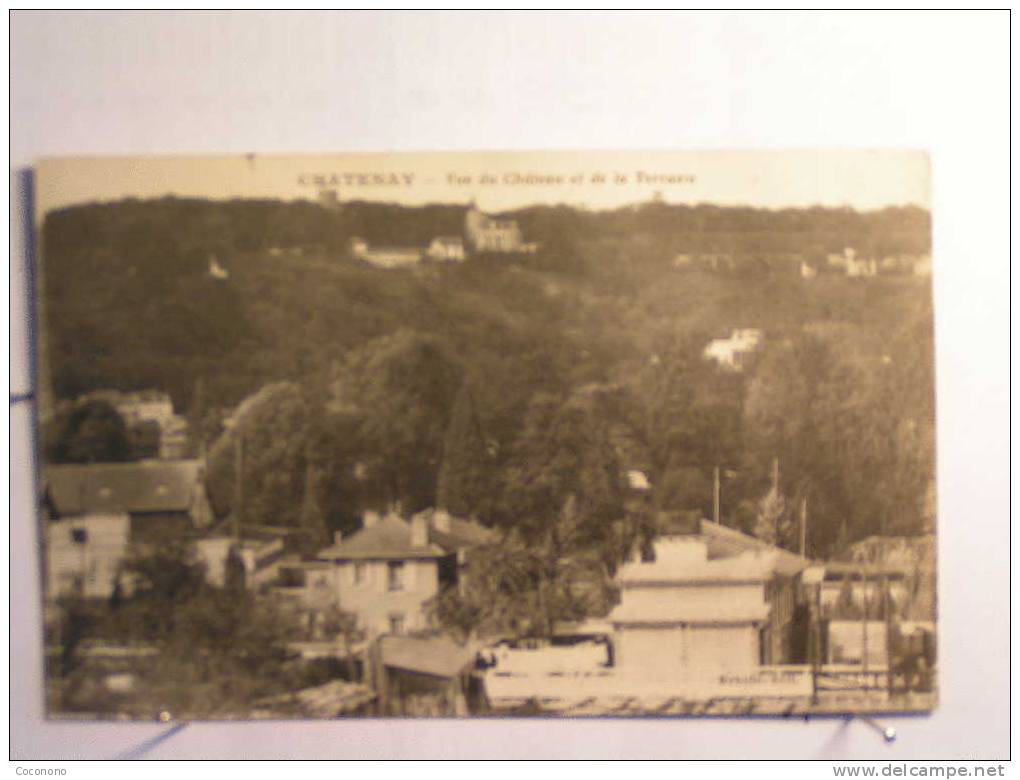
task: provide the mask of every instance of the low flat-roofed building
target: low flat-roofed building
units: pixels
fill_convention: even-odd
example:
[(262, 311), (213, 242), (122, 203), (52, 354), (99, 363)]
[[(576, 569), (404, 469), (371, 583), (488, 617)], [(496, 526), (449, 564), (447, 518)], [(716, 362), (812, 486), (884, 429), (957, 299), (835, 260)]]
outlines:
[(616, 580), (621, 589), (621, 602), (606, 619), (614, 626), (614, 663), (622, 668), (641, 668), (679, 675), (703, 673), (707, 670), (737, 670), (789, 661), (786, 651), (796, 597), (795, 579), (808, 561), (735, 530), (702, 520), (697, 534), (677, 534), (655, 540), (650, 554), (638, 555), (619, 570)]
[(390, 269), (411, 267), (419, 264), (426, 251), (419, 247), (409, 246), (369, 246), (368, 242), (362, 239), (355, 238), (350, 241), (351, 254), (357, 259), (376, 267)]

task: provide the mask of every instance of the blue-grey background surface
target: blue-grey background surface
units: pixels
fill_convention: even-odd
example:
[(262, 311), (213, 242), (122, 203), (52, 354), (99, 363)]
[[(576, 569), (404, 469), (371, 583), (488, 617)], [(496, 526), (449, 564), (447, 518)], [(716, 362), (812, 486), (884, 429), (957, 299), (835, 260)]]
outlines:
[[(604, 148), (905, 148), (929, 150), (933, 165), (934, 271), (937, 325), (941, 705), (933, 716), (890, 719), (901, 735), (891, 746), (860, 722), (783, 720), (389, 721), (194, 724), (150, 748), (152, 757), (410, 757), (945, 758), (1003, 758), (1009, 752), (1009, 524), (1008, 469), (1009, 243), (1009, 14), (1005, 13), (441, 13), (12, 13), (12, 169), (23, 169), (42, 156), (331, 151)], [(33, 510), (29, 407), (11, 407), (11, 752), (13, 758), (110, 757), (124, 754), (167, 729), (161, 725), (43, 722), (38, 574)], [(27, 221), (16, 177), (12, 179), (11, 323), (11, 394), (28, 392), (25, 253)]]

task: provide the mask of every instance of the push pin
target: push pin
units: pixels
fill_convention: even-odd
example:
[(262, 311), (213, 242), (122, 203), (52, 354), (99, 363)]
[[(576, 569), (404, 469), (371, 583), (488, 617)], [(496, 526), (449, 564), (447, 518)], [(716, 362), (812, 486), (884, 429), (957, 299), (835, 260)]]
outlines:
[(893, 727), (884, 727), (866, 715), (857, 714), (856, 717), (870, 727), (881, 734), (887, 743), (891, 743), (895, 741), (897, 737), (897, 730)]

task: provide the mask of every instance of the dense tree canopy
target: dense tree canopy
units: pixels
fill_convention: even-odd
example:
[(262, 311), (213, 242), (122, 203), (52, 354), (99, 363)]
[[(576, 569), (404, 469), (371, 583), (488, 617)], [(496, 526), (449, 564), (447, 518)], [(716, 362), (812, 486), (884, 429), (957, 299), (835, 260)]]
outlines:
[(43, 448), (46, 461), (54, 463), (122, 462), (133, 459), (134, 454), (130, 432), (125, 421), (112, 405), (104, 401), (96, 400), (65, 406), (52, 419), (46, 420), (43, 426)]
[(437, 479), (442, 459), (444, 442), (461, 376), (459, 367), (440, 340), (405, 331), (372, 341), (349, 355), (332, 387), (333, 394), (327, 405), (330, 410), (355, 417), (358, 421), (356, 434), (362, 446), (361, 462), (366, 488), (378, 504), (399, 504), (411, 513), (435, 505)]
[(311, 416), (308, 403), (298, 386), (291, 383), (278, 383), (265, 388), (247, 402), (235, 417), (234, 424), (211, 447), (208, 454), (208, 482), (210, 498), (218, 515), (238, 514), (244, 524), (285, 527), (299, 527), (305, 497), (307, 453)]
[[(565, 541), (610, 570), (657, 511), (712, 512), (714, 472), (720, 470), (722, 520), (745, 529), (787, 527), (806, 499), (809, 510), (808, 553), (823, 556), (871, 533), (916, 533), (930, 525), (934, 430), (930, 284), (912, 276), (799, 278), (798, 263), (852, 246), (867, 254), (928, 252), (929, 215), (914, 207), (862, 213), (847, 209), (774, 210), (653, 204), (594, 213), (563, 207), (535, 207), (508, 214), (541, 249), (533, 255), (476, 257), (464, 264), (395, 271), (367, 267), (349, 256), (348, 239), (423, 246), (434, 236), (460, 233), (464, 208), (352, 203), (333, 211), (305, 202), (168, 200), (80, 206), (52, 213), (44, 226), (45, 352), (58, 398), (98, 389), (165, 389), (191, 424), (193, 450), (209, 449), (209, 491), (221, 516), (234, 510), (238, 469), (243, 470), (243, 516), (253, 524), (352, 530), (362, 509), (400, 504), (407, 512), (438, 504), (498, 527), (538, 549), (565, 551)], [(123, 459), (117, 424), (94, 409), (55, 437), (46, 432), (48, 459)], [(722, 370), (703, 357), (704, 344), (737, 328), (759, 328), (764, 341), (738, 372)], [(742, 262), (730, 273), (672, 268), (677, 252), (734, 252)], [(646, 500), (632, 502), (625, 476), (639, 470), (652, 485)], [(776, 460), (782, 503), (768, 499)], [(227, 414), (244, 400), (228, 431), (222, 431)], [(209, 273), (213, 258), (227, 275)]]

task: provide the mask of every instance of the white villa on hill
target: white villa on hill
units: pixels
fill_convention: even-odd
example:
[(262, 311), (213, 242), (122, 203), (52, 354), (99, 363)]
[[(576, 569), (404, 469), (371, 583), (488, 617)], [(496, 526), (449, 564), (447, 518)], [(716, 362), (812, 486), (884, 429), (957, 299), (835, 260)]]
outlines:
[(703, 352), (703, 358), (713, 361), (721, 368), (730, 371), (741, 371), (743, 357), (757, 349), (763, 338), (762, 330), (751, 328), (733, 330), (728, 338), (715, 339), (708, 343)]
[(438, 236), (433, 239), (426, 252), (427, 256), (432, 260), (444, 262), (463, 262), (466, 258), (466, 253), (463, 239), (459, 236)]

